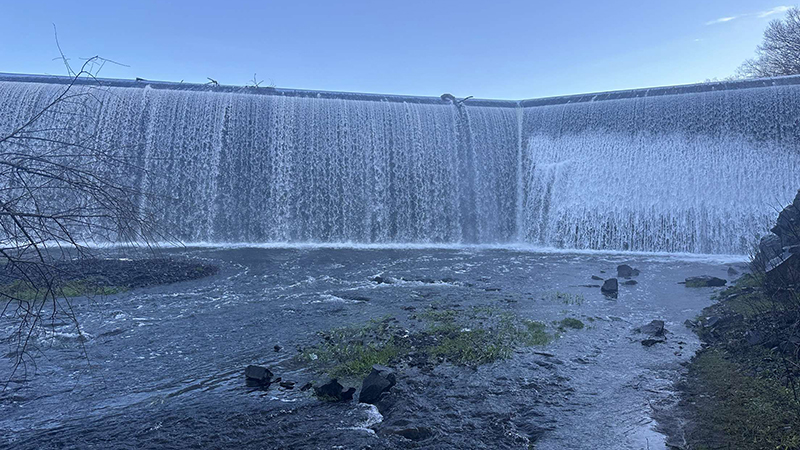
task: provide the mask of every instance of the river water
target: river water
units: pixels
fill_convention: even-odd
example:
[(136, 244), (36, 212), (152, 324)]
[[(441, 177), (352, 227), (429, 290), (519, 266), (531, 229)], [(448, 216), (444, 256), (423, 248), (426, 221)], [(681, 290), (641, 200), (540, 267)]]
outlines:
[[(182, 448), (441, 448), (664, 449), (664, 438), (652, 416), (675, 401), (671, 385), (700, 343), (683, 324), (711, 303), (712, 289), (689, 289), (677, 283), (689, 276), (705, 274), (727, 278), (727, 269), (736, 259), (636, 254), (550, 253), (493, 248), (347, 248), (298, 246), (291, 248), (185, 248), (160, 251), (169, 255), (207, 259), (221, 265), (220, 274), (200, 280), (135, 290), (112, 296), (72, 301), (86, 338), (82, 341), (71, 324), (55, 324), (50, 333), (36, 342), (38, 351), (25, 379), (12, 382), (0, 398), (0, 447), (20, 449), (66, 448), (139, 449)], [(247, 364), (265, 364), (278, 376), (302, 384), (317, 377), (295, 359), (298, 348), (317, 342), (315, 332), (392, 315), (405, 324), (417, 312), (433, 304), (456, 309), (485, 305), (508, 309), (524, 317), (548, 323), (548, 332), (555, 332), (553, 321), (576, 316), (588, 327), (565, 332), (547, 346), (517, 351), (512, 358), (475, 368), (442, 365), (428, 372), (411, 369), (400, 372), (395, 405), (382, 415), (374, 407), (353, 403), (323, 403), (301, 390), (247, 388), (242, 371)], [(603, 296), (591, 276), (612, 277), (623, 262), (640, 269), (636, 286), (621, 286), (617, 300)], [(648, 348), (641, 345), (632, 329), (661, 318), (669, 331), (667, 343)], [(423, 440), (408, 440), (393, 431), (422, 426), (432, 435)], [(0, 376), (8, 380), (11, 358), (2, 358)], [(396, 283), (382, 285), (370, 280), (377, 275), (394, 278)], [(10, 335), (12, 323), (0, 323), (3, 336)]]

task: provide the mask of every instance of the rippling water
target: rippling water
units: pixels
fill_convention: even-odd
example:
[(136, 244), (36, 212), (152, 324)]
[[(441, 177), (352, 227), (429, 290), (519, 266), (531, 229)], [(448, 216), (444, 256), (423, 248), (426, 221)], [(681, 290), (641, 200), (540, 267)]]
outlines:
[[(649, 415), (672, 401), (671, 385), (682, 361), (686, 361), (698, 346), (697, 338), (681, 324), (710, 303), (708, 289), (692, 290), (676, 283), (690, 275), (706, 274), (725, 277), (728, 266), (721, 261), (640, 255), (545, 254), (499, 249), (210, 248), (173, 250), (167, 252), (218, 261), (222, 267), (220, 275), (192, 282), (143, 289), (109, 297), (73, 301), (87, 340), (82, 343), (70, 324), (56, 325), (49, 337), (39, 341), (35, 372), (23, 383), (13, 383), (0, 399), (0, 446), (19, 449), (66, 448), (282, 448), (522, 448), (534, 441), (537, 449), (582, 448), (659, 449), (664, 443)], [(553, 358), (524, 349), (509, 359), (473, 369), (440, 365), (430, 374), (410, 369), (400, 375), (398, 402), (381, 416), (374, 407), (354, 403), (332, 404), (317, 401), (306, 392), (270, 387), (266, 392), (245, 387), (242, 368), (251, 363), (267, 364), (277, 376), (303, 384), (315, 376), (293, 360), (297, 348), (314, 342), (314, 332), (392, 314), (404, 323), (412, 313), (400, 307), (424, 308), (432, 303), (459, 308), (487, 304), (509, 309), (525, 317), (548, 322), (576, 316), (589, 326), (584, 330), (570, 331), (538, 351), (553, 353)], [(624, 261), (642, 270), (636, 286), (622, 286), (618, 300), (602, 297), (590, 275), (613, 276), (616, 266)], [(655, 319), (664, 319), (670, 332), (667, 345), (646, 348), (633, 339), (632, 329)], [(430, 439), (414, 443), (391, 433), (392, 428), (426, 426), (435, 433)], [(378, 273), (396, 278), (446, 280), (430, 283), (414, 281), (380, 285), (369, 280)], [(583, 295), (581, 304), (566, 304), (552, 295), (557, 291)], [(7, 379), (9, 357), (0, 362), (0, 375)], [(8, 335), (10, 323), (0, 323), (3, 333)]]

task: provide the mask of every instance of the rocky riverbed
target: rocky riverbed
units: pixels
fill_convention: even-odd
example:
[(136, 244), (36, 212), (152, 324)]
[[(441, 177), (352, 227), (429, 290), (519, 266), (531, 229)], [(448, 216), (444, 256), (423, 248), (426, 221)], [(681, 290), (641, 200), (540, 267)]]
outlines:
[[(698, 339), (683, 323), (710, 304), (715, 287), (691, 288), (681, 284), (690, 276), (707, 275), (725, 279), (732, 260), (643, 255), (549, 254), (509, 249), (368, 249), (310, 248), (186, 249), (169, 251), (167, 257), (199, 258), (221, 268), (215, 275), (166, 285), (140, 287), (74, 304), (86, 338), (81, 343), (67, 330), (54, 330), (42, 348), (35, 375), (10, 385), (0, 398), (0, 444), (16, 448), (244, 448), (252, 446), (271, 448), (582, 448), (665, 449), (665, 440), (653, 415), (676, 402), (673, 386), (682, 367), (699, 347)], [(320, 350), (343, 328), (355, 330), (386, 321), (393, 336), (414, 344), (375, 361), (392, 365), (397, 382), (374, 404), (358, 403), (359, 391), (351, 401), (323, 402), (307, 385), (321, 386), (338, 366), (320, 363)], [(494, 335), (492, 317), (511, 317), (520, 328), (531, 322), (546, 339), (519, 340), (516, 333), (487, 358), (464, 352), (461, 339), (444, 352), (441, 339)], [(338, 375), (343, 388), (359, 387), (373, 360), (368, 358)], [(249, 364), (269, 368), (272, 383), (246, 384), (244, 369)], [(616, 291), (600, 290), (610, 278), (617, 278)], [(618, 275), (622, 263), (639, 272)], [(0, 329), (8, 334), (12, 324), (0, 321)], [(349, 340), (349, 348), (371, 344)], [(436, 328), (451, 334), (435, 335)]]

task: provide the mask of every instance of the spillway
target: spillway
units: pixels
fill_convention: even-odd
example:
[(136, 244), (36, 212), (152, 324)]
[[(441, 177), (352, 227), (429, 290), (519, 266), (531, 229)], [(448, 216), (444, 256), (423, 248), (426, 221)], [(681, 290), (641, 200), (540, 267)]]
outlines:
[[(723, 83), (520, 101), (470, 100), (459, 106), (442, 99), (273, 89), (239, 88), (102, 80), (102, 86), (80, 85), (73, 89), (91, 91), (97, 107), (63, 105), (61, 112), (45, 117), (45, 129), (73, 130), (90, 136), (144, 171), (131, 173), (116, 167), (103, 168), (137, 189), (154, 195), (141, 201), (141, 213), (152, 215), (170, 235), (185, 242), (247, 242), (528, 244), (559, 248), (743, 254), (774, 220), (775, 208), (791, 199), (800, 182), (800, 76), (768, 80)], [(65, 89), (64, 78), (0, 74), (0, 135), (11, 130)]]

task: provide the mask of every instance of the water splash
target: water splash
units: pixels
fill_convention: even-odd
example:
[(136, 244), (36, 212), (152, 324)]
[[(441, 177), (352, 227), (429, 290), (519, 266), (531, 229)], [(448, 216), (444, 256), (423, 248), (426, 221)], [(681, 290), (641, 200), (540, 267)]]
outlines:
[[(232, 90), (132, 87), (120, 82), (93, 91), (103, 107), (48, 116), (48, 126), (97, 136), (102, 143), (147, 170), (134, 176), (114, 167), (101, 168), (158, 197), (141, 201), (142, 213), (152, 213), (173, 236), (186, 242), (425, 244), (525, 244), (559, 248), (744, 254), (756, 235), (764, 233), (775, 215), (774, 208), (790, 199), (800, 183), (800, 126), (797, 119), (800, 87), (791, 85), (699, 92), (683, 87), (680, 95), (647, 96), (650, 91), (632, 91), (604, 101), (583, 97), (502, 103), (471, 100), (460, 106), (434, 100), (350, 94), (256, 95)], [(0, 132), (24, 120), (64, 88), (63, 84), (7, 79), (0, 82)]]

